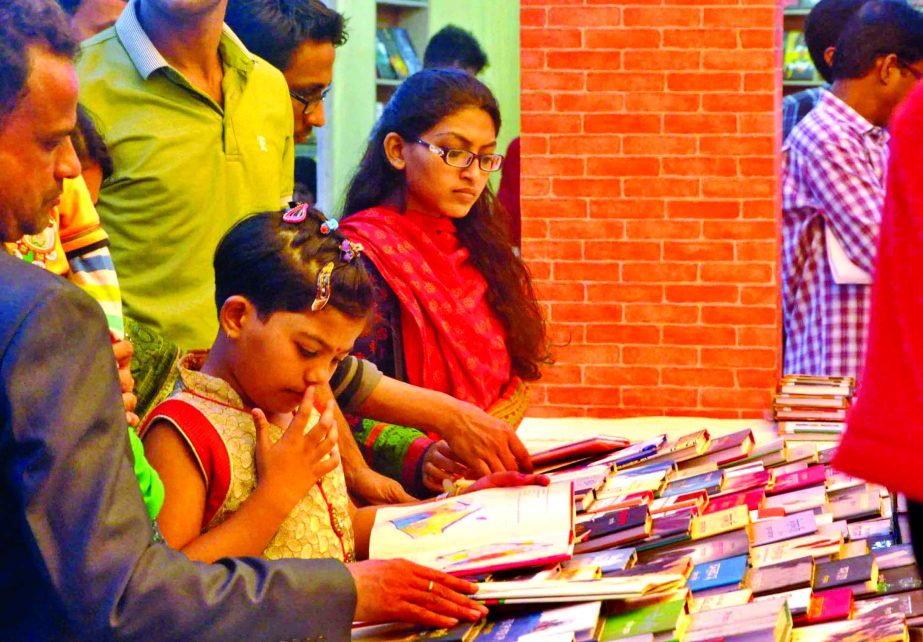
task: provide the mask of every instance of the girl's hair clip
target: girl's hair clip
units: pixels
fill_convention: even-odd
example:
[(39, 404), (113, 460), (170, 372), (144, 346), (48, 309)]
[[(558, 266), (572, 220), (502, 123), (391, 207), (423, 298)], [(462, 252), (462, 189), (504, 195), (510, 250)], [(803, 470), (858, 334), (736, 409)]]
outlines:
[(320, 227), (320, 231), (322, 235), (327, 235), (334, 231), (338, 229), (338, 222), (335, 218), (331, 218), (325, 220)]
[(316, 312), (321, 310), (325, 307), (331, 296), (331, 277), (334, 266), (334, 262), (329, 262), (323, 266), (318, 274), (316, 286), (316, 295), (311, 307), (312, 312)]
[(344, 239), (340, 245), (343, 261), (349, 263), (354, 259), (359, 257), (364, 250), (364, 246), (360, 243)]
[(309, 209), (309, 205), (306, 203), (302, 203), (295, 206), (285, 212), (282, 217), (283, 221), (290, 224), (298, 224), (303, 222), (307, 217)]

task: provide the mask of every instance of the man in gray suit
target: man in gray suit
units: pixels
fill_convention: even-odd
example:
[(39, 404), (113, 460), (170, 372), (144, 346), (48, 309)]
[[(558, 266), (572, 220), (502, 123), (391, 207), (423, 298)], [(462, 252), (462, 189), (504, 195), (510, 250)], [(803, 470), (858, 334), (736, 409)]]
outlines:
[[(0, 638), (4, 640), (215, 640), (348, 639), (352, 620), (380, 621), (401, 620), (443, 627), (482, 616), (484, 609), (464, 596), (475, 588), (466, 582), (401, 560), (374, 561), (346, 566), (334, 560), (296, 560), (269, 562), (257, 559), (224, 559), (213, 565), (195, 564), (163, 544), (152, 544), (152, 530), (133, 469), (118, 381), (104, 317), (98, 304), (64, 280), (0, 252), (0, 537)], [(77, 80), (71, 61), (76, 46), (59, 9), (51, 0), (4, 0), (0, 5), (0, 241), (11, 241), (44, 228), (61, 192), (61, 181), (81, 171), (69, 137), (76, 123)]]

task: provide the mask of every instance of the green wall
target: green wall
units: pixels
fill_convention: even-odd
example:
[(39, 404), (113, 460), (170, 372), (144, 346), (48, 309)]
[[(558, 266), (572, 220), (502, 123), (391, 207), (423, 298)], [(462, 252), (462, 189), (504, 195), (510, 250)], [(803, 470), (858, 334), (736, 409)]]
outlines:
[[(374, 124), (376, 95), (374, 55), (376, 8), (375, 0), (327, 0), (330, 5), (346, 16), (349, 41), (338, 50), (335, 64), (333, 90), (326, 106), (327, 126), (317, 130), (319, 203), (325, 211), (339, 214), (345, 189), (366, 145), (367, 138)], [(520, 130), (519, 0), (430, 0), (426, 15), (430, 35), (447, 24), (454, 24), (472, 32), (487, 53), (490, 65), (480, 77), (498, 97), (504, 121), (498, 147), (502, 152)]]

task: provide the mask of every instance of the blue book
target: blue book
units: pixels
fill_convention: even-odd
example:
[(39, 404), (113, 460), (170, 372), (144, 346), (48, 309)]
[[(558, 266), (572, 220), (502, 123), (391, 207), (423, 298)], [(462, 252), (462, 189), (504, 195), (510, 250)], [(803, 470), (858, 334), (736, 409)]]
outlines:
[(666, 434), (661, 434), (648, 440), (634, 444), (594, 462), (595, 463), (606, 463), (621, 467), (650, 457), (658, 453), (661, 448), (666, 444), (667, 440)]
[(575, 555), (569, 562), (565, 563), (565, 568), (571, 566), (598, 566), (603, 573), (624, 570), (634, 565), (637, 559), (636, 553), (634, 548), (617, 548), (595, 552)]
[(597, 625), (600, 615), (601, 602), (588, 602), (571, 606), (548, 609), (542, 611), (495, 619), (489, 618), (474, 638), (474, 642), (512, 642), (531, 633), (546, 635), (562, 633), (573, 633), (577, 641), (590, 639)]
[(662, 497), (666, 497), (704, 490), (710, 495), (719, 492), (724, 482), (724, 475), (723, 471), (717, 470), (675, 481), (668, 484), (661, 494)]
[(748, 565), (748, 554), (699, 564), (694, 567), (687, 583), (687, 587), (694, 592), (716, 588), (730, 586), (740, 587), (745, 577)]

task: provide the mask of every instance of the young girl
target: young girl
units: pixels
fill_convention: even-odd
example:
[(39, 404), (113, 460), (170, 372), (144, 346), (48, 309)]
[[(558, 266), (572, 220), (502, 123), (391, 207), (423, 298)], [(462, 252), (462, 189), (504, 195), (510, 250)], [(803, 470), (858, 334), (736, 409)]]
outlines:
[[(181, 363), (180, 379), (173, 397), (153, 410), (142, 431), (148, 456), (164, 482), (166, 499), (158, 521), (166, 541), (193, 559), (209, 562), (224, 556), (330, 557), (349, 562), (366, 553), (374, 508), (353, 509), (349, 502), (337, 451), (332, 403), (323, 409), (319, 421), (312, 407), (314, 385), (326, 382), (364, 329), (373, 303), (369, 278), (357, 259), (361, 249), (334, 230), (336, 223), (303, 205), (286, 213), (262, 213), (238, 223), (222, 240), (215, 254), (216, 296), (221, 331), (209, 352), (188, 354)], [(477, 487), (502, 483), (533, 483), (535, 477), (507, 474), (485, 478)]]
[[(539, 365), (548, 359), (543, 322), (527, 270), (506, 239), (502, 212), (488, 185), (489, 174), (502, 168), (503, 157), (495, 152), (501, 114), (492, 93), (475, 78), (457, 70), (431, 69), (417, 73), (404, 81), (385, 109), (349, 189), (341, 229), (349, 239), (361, 242), (378, 303), (375, 327), (355, 351), (376, 364), (385, 374), (474, 403), (516, 428), (521, 420), (529, 400), (524, 382), (540, 378)], [(404, 462), (393, 463), (389, 475), (417, 468), (409, 459), (428, 451), (424, 434), (409, 433)], [(372, 449), (377, 441), (398, 439), (385, 427), (366, 421), (358, 440)], [(429, 463), (424, 467), (429, 488), (436, 487), (445, 473)], [(451, 470), (453, 465), (437, 454), (436, 462)]]

